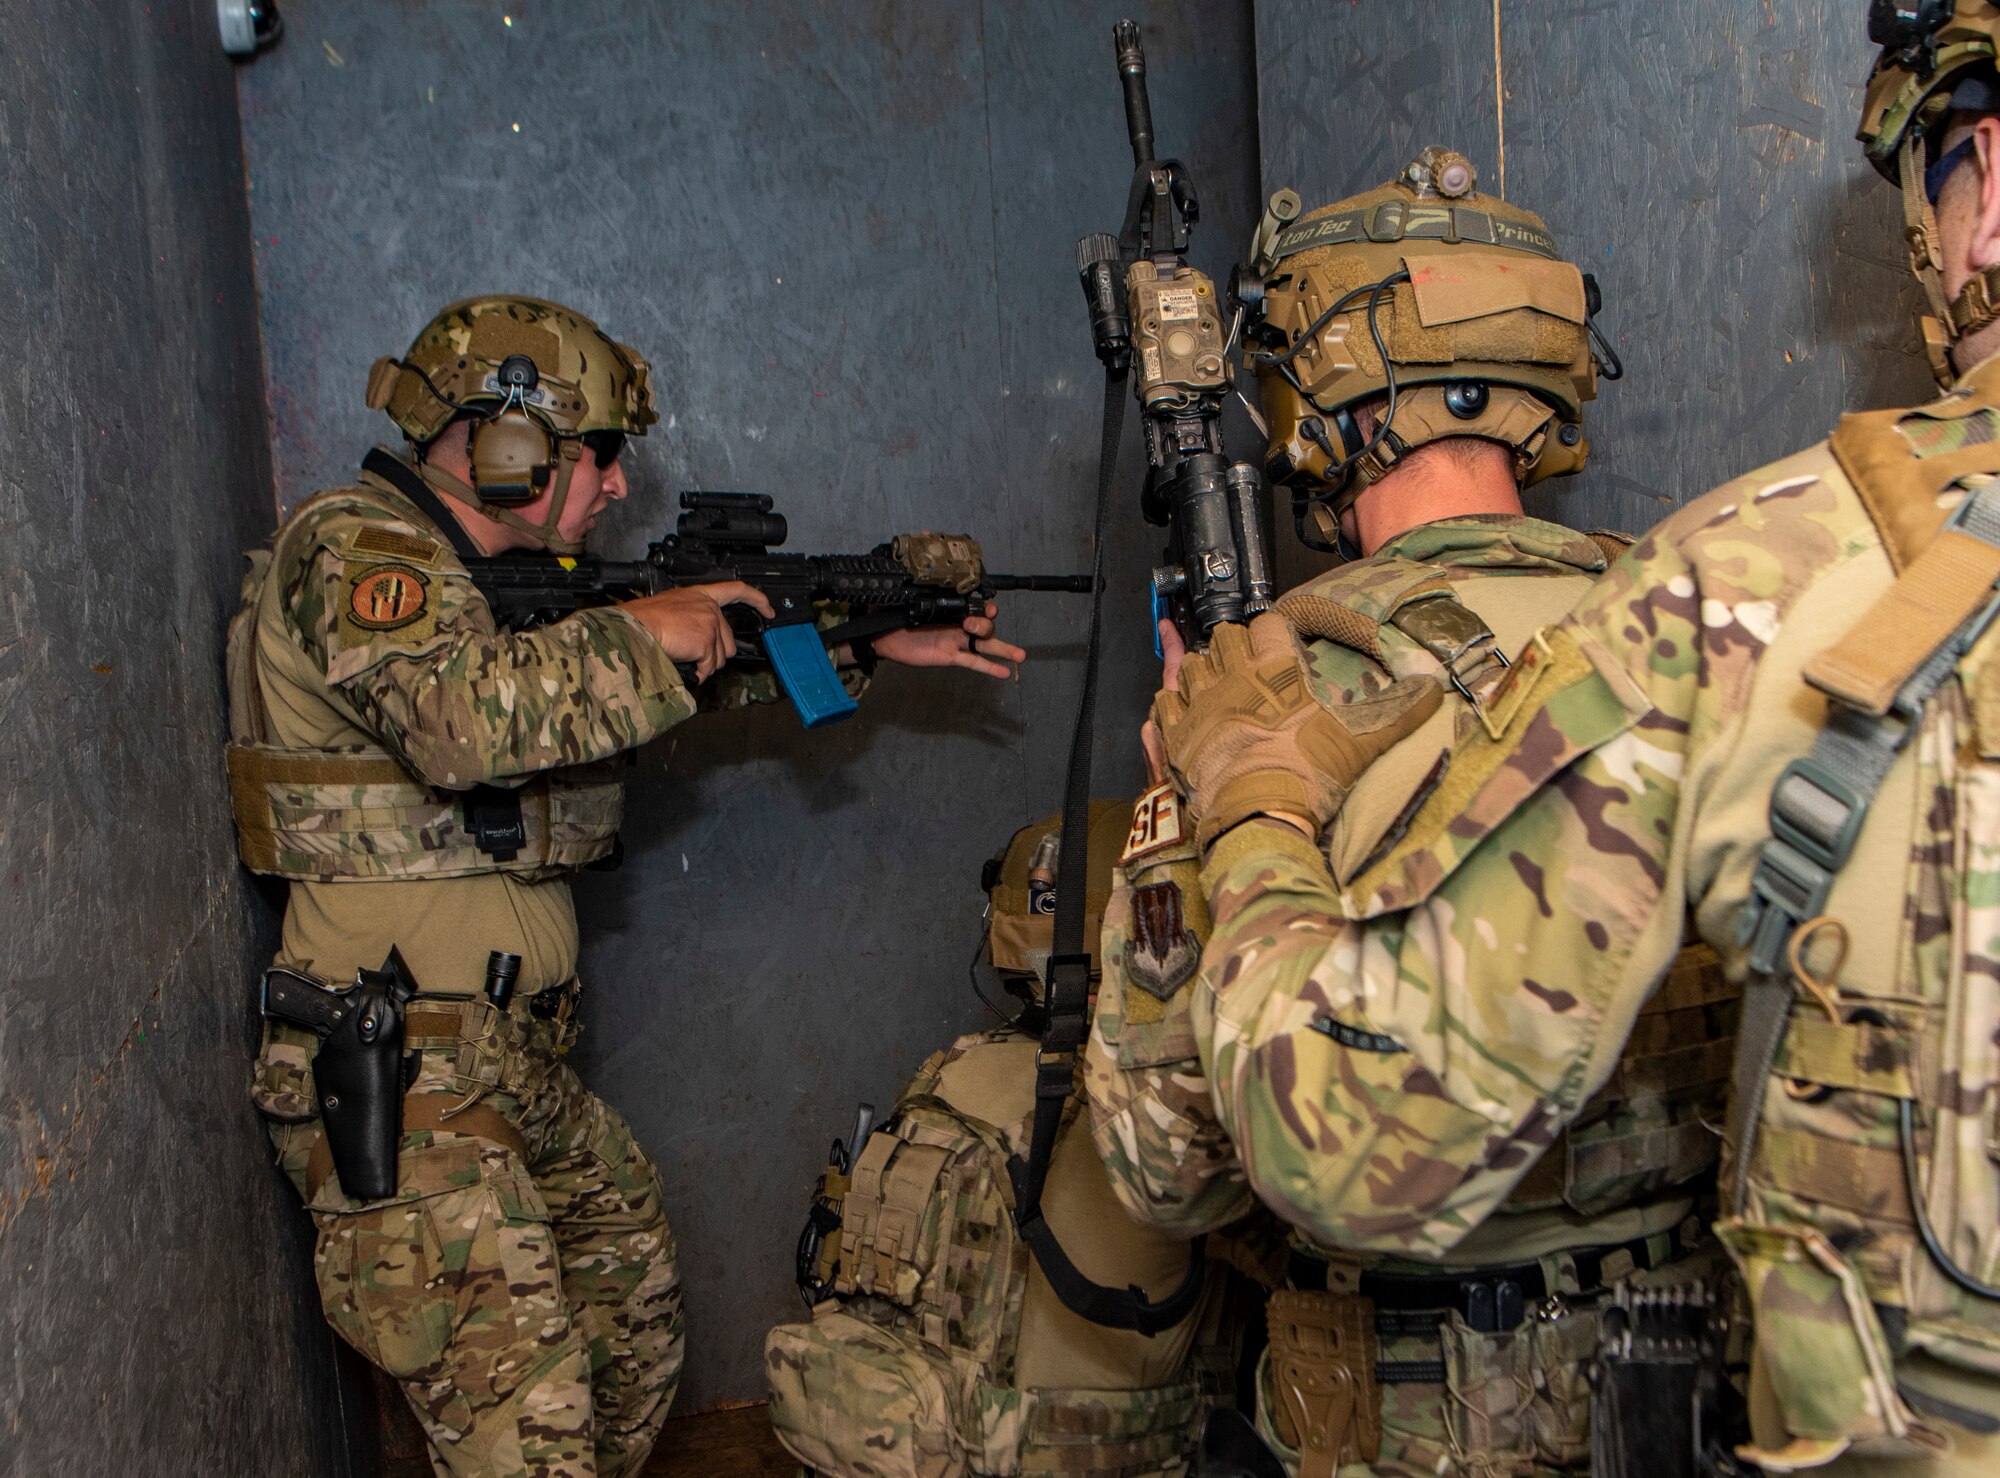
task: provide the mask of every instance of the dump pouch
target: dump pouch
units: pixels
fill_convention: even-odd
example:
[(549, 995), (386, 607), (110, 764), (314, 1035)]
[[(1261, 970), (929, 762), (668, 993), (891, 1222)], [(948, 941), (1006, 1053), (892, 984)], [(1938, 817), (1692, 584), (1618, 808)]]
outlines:
[(312, 1065), (318, 1105), (329, 1151), (342, 1191), (357, 1200), (376, 1200), (394, 1196), (397, 1186), (397, 1158), (402, 1129), (403, 1067), (403, 1008), (415, 991), (399, 953), (393, 949), (380, 971), (360, 971), (344, 1012), (323, 1039)]
[(1718, 1235), (1737, 1264), (1751, 1308), (1755, 1341), (1750, 1390), (1753, 1442), (1742, 1454), (1764, 1467), (1785, 1471), (1823, 1465), (1849, 1450), (1880, 1457), (1935, 1456), (1943, 1440), (1917, 1421), (1895, 1387), (1893, 1354), (1876, 1309), (1869, 1301), (1858, 1274), (1819, 1232), (1800, 1226), (1758, 1226), (1733, 1217), (1717, 1225)]

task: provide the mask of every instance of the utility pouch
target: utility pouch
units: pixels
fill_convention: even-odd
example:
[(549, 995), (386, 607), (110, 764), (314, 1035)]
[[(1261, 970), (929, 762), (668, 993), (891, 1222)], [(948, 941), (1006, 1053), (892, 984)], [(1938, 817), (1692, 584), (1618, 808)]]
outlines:
[(1376, 1379), (1377, 1347), (1372, 1299), (1325, 1291), (1281, 1290), (1273, 1294), (1267, 1306), (1270, 1378), (1275, 1396), (1273, 1419), (1279, 1440), (1300, 1452), (1299, 1478), (1330, 1478), (1339, 1466), (1378, 1459), (1381, 1434), (1380, 1391)]
[(1895, 1388), (1893, 1355), (1879, 1317), (1856, 1272), (1818, 1232), (1801, 1226), (1755, 1225), (1733, 1217), (1717, 1225), (1718, 1235), (1735, 1261), (1751, 1306), (1755, 1341), (1750, 1391), (1753, 1443), (1743, 1454), (1756, 1463), (1786, 1471), (1823, 1465), (1849, 1450), (1881, 1458), (1934, 1456), (1943, 1440), (1918, 1421)]
[(397, 1187), (397, 1160), (402, 1130), (403, 1068), (403, 1009), (415, 991), (399, 953), (393, 948), (381, 971), (359, 970), (354, 987), (345, 993), (339, 1017), (323, 1035), (312, 1067), (325, 1138), (342, 1191), (356, 1200), (377, 1200), (395, 1195)]
[(1706, 1371), (1715, 1352), (1716, 1298), (1715, 1289), (1700, 1281), (1652, 1290), (1619, 1283), (1599, 1312), (1599, 1343), (1591, 1374), (1590, 1442), (1592, 1478), (1691, 1478), (1696, 1472), (1702, 1424), (1696, 1415)]

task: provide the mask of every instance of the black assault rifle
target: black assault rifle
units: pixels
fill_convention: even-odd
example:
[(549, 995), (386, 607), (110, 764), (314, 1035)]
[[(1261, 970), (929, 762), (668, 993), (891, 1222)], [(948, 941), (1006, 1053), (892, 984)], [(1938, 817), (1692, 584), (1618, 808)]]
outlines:
[(1156, 158), (1143, 50), (1137, 25), (1125, 19), (1113, 31), (1134, 168), (1121, 235), (1087, 234), (1078, 243), (1079, 274), (1091, 316), (1095, 353), (1116, 377), (1137, 363), (1136, 395), (1141, 408), (1149, 467), (1140, 502), (1146, 521), (1169, 528), (1165, 562), (1152, 573), (1156, 611), (1172, 608), (1189, 645), (1202, 646), (1217, 623), (1243, 623), (1269, 607), (1275, 590), (1264, 530), (1264, 480), (1254, 463), (1228, 460), (1223, 445), (1220, 410), (1232, 387), (1229, 357), (1235, 339), (1213, 281), (1186, 261), (1191, 231), (1199, 217), (1198, 195), (1184, 163)]
[[(744, 604), (726, 607), (740, 659), (770, 665), (807, 728), (837, 721), (855, 710), (828, 657), (830, 648), (907, 628), (956, 623), (984, 611), (987, 600), (1003, 591), (1090, 593), (1091, 576), (1005, 576), (987, 571), (974, 541), (920, 536), (895, 540), (863, 555), (773, 553), (788, 537), (787, 521), (767, 494), (683, 490), (675, 532), (652, 544), (641, 560), (559, 559), (543, 554), (511, 554), (463, 560), (501, 625), (519, 629), (566, 616), (580, 609), (692, 586), (740, 581), (762, 590), (776, 613), (768, 620)], [(841, 603), (851, 614), (841, 623), (821, 630), (816, 623), (819, 603)]]

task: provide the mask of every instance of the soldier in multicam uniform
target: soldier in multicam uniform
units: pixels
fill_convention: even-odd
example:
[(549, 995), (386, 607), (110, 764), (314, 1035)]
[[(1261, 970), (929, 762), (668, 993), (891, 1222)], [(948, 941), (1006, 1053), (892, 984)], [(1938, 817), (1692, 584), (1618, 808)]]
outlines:
[[(1485, 1228), (1642, 1042), (1687, 920), (1745, 989), (1724, 1136), (1722, 1241), (1735, 1267), (1749, 1358), (1746, 1438), (1703, 1457), (1781, 1471), (1952, 1477), (2000, 1471), (2000, 697), (2000, 197), (2000, 7), (1986, 0), (1877, 1), (1869, 33), (1881, 45), (1860, 134), (1874, 163), (1901, 182), (1914, 266), (1934, 309), (1925, 333), (1945, 394), (1925, 407), (1846, 416), (1828, 441), (1700, 497), (1649, 534), (1564, 621), (1538, 632), (1399, 839), (1352, 879), (1334, 872), (1314, 839), (1358, 767), (1306, 758), (1351, 726), (1296, 699), (1301, 654), (1271, 617), (1188, 661), (1154, 708), (1171, 764), (1205, 827), (1201, 887), (1214, 924), (1191, 1015), (1218, 1118), (1256, 1195), (1332, 1244), (1454, 1257)], [(1245, 779), (1304, 799), (1254, 812), (1220, 804)], [(1657, 1434), (1648, 1471), (1695, 1471), (1693, 1453), (1660, 1452)]]
[[(1141, 1220), (1190, 1234), (1223, 1226), (1254, 1208), (1253, 1186), (1295, 1229), (1289, 1285), (1272, 1299), (1269, 1348), (1258, 1376), (1258, 1426), (1295, 1472), (1475, 1473), (1509, 1475), (1588, 1470), (1587, 1367), (1597, 1339), (1592, 1300), (1619, 1279), (1686, 1280), (1699, 1267), (1697, 1201), (1711, 1183), (1715, 1142), (1700, 1120), (1720, 1095), (1728, 1011), (1713, 1004), (1728, 992), (1706, 950), (1685, 959), (1652, 1041), (1632, 1053), (1625, 1084), (1600, 1094), (1568, 1139), (1476, 1234), (1447, 1249), (1315, 1220), (1256, 1180), (1261, 1145), (1237, 1142), (1216, 1119), (1204, 1066), (1208, 999), (1191, 985), (1209, 915), (1198, 877), (1205, 819), (1182, 815), (1183, 784), (1163, 784), (1141, 800), (1106, 919), (1106, 972), (1089, 1047), (1088, 1084), (1097, 1141), (1124, 1205)], [(1276, 475), (1320, 500), (1312, 515), (1329, 534), (1335, 521), (1363, 554), (1281, 598), (1273, 623), (1300, 635), (1309, 689), (1319, 703), (1393, 705), (1412, 682), (1444, 693), (1440, 710), (1366, 769), (1316, 856), (1335, 880), (1351, 879), (1396, 838), (1451, 743), (1494, 719), (1494, 698), (1531, 633), (1568, 613), (1630, 541), (1578, 533), (1522, 513), (1519, 487), (1583, 467), (1582, 403), (1595, 393), (1586, 283), (1532, 213), (1481, 194), (1463, 156), (1430, 149), (1397, 181), (1307, 215), (1278, 237), (1264, 317), (1273, 330), (1258, 371)], [(1450, 211), (1449, 239), (1416, 228)], [(1387, 364), (1369, 336), (1367, 302), (1374, 306)]]
[[(1008, 1158), (1025, 1154), (1032, 1135), (1037, 1034), (1013, 1023), (962, 1037), (924, 1063), (881, 1125), (860, 1144), (839, 1148), (816, 1197), (817, 1257), (799, 1270), (813, 1316), (772, 1329), (765, 1346), (773, 1425), (785, 1447), (823, 1478), (987, 1478), (991, 1476), (1181, 1478), (1207, 1408), (1232, 1392), (1237, 1354), (1224, 1272), (1183, 1239), (1121, 1216), (1074, 1100), (1058, 1134), (1042, 1205), (1074, 1267), (1109, 1290), (1149, 1289), (1160, 1318), (1145, 1331), (1092, 1322), (1069, 1308), (1016, 1225)], [(987, 866), (987, 956), (1032, 1023), (1053, 939), (1053, 885), (1061, 816), (1023, 828)], [(1100, 800), (1090, 806), (1086, 916), (1101, 917), (1131, 806)]]
[[(253, 562), (230, 634), (231, 790), (245, 863), (291, 881), (277, 965), (339, 983), (398, 947), (421, 991), (405, 1012), (405, 1045), (415, 1051), (394, 1195), (364, 1202), (343, 1192), (314, 1106), (312, 1034), (268, 1020), (252, 1095), (318, 1228), (316, 1276), (328, 1321), (403, 1388), (424, 1426), (439, 1473), (572, 1478), (636, 1472), (659, 1432), (682, 1365), (681, 1298), (658, 1174), (618, 1113), (585, 1089), (561, 1057), (575, 1036), (577, 932), (567, 875), (611, 852), (623, 802), (616, 757), (691, 716), (702, 703), (768, 700), (770, 684), (712, 677), (734, 649), (724, 605), (770, 606), (747, 584), (685, 589), (577, 614), (529, 631), (500, 630), (460, 558), (522, 547), (573, 555), (607, 503), (626, 495), (619, 446), (655, 421), (645, 362), (574, 312), (536, 299), (489, 296), (444, 309), (401, 358), (377, 363), (368, 395), (410, 438), (409, 455), (372, 451), (358, 483), (304, 501)], [(978, 616), (957, 627), (878, 638), (882, 658), (1005, 675), (1022, 655)], [(490, 951), (520, 957), (515, 994), (503, 1007), (479, 995)]]

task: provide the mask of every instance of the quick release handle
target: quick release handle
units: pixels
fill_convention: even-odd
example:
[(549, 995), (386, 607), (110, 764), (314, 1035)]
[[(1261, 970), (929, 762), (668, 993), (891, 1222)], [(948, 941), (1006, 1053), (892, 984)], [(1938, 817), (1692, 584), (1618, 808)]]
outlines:
[(1123, 19), (1114, 26), (1114, 39), (1123, 90), (1129, 136), (1136, 166), (1143, 168), (1154, 163), (1154, 136), (1147, 91), (1145, 59), (1138, 25), (1130, 19)]

